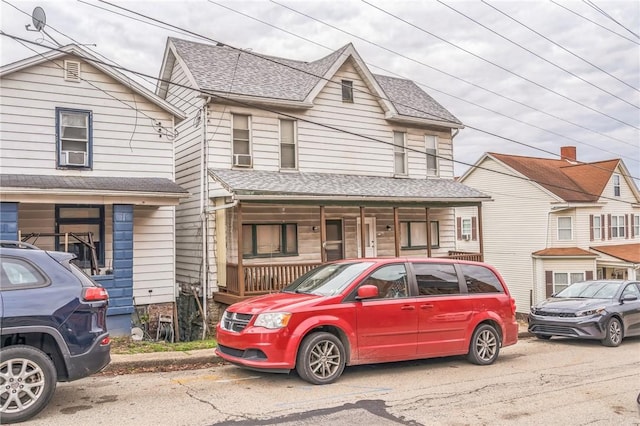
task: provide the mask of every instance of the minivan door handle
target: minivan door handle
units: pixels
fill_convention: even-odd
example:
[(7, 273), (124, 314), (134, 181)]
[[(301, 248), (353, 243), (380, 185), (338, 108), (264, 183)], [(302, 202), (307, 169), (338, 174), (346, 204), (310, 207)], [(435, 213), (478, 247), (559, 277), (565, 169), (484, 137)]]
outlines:
[(431, 309), (435, 306), (431, 304), (424, 304), (426, 305), (421, 305), (420, 308), (424, 310), (429, 309)]
[(412, 305), (403, 305), (401, 308), (401, 310), (415, 310), (415, 307)]

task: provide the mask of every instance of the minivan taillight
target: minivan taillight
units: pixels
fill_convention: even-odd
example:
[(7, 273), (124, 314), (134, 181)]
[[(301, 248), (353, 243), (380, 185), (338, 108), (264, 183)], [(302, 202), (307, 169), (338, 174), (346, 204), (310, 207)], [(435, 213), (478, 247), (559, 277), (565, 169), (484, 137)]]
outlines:
[(86, 301), (99, 301), (108, 300), (108, 294), (106, 289), (102, 287), (88, 287), (83, 290), (83, 299)]
[(511, 302), (512, 314), (515, 315), (516, 313), (517, 308), (515, 299), (513, 298), (511, 298)]

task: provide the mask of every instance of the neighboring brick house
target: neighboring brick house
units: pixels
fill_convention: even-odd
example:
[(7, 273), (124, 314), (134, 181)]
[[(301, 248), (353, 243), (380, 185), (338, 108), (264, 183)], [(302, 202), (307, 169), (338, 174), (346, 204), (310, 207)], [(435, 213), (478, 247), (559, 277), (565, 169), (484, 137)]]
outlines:
[[(181, 111), (111, 67), (103, 63), (82, 47), (70, 45), (3, 66), (0, 70), (0, 166), (0, 239), (25, 240), (42, 248), (72, 251), (78, 255), (78, 263), (106, 287), (110, 296), (108, 326), (112, 335), (129, 334), (134, 304), (172, 304), (175, 300), (175, 266), (174, 235), (175, 205), (189, 193), (174, 182), (174, 163), (173, 148), (174, 122), (185, 118)], [(94, 259), (90, 245), (96, 247)]]
[[(461, 182), (491, 196), (494, 201), (485, 204), (483, 209), (484, 247), (485, 260), (498, 268), (504, 276), (516, 298), (519, 313), (528, 313), (530, 305), (540, 301), (570, 284), (577, 281), (600, 278), (640, 279), (640, 193), (622, 160), (616, 159), (587, 163), (577, 161), (575, 147), (561, 147), (561, 159), (540, 158), (492, 153), (485, 154), (460, 178)], [(467, 209), (455, 209), (459, 218), (471, 217), (476, 213)]]
[(177, 208), (177, 282), (193, 286), (227, 304), (244, 297), (277, 290), (308, 269), (325, 261), (347, 257), (380, 256), (417, 256), (482, 258), (481, 253), (456, 254), (454, 207), (465, 205), (478, 209), (489, 197), (453, 180), (453, 138), (464, 125), (412, 81), (372, 74), (351, 44), (313, 62), (269, 57), (220, 45), (203, 44), (172, 38), (167, 41), (157, 94), (188, 113), (188, 119), (178, 126), (180, 136), (176, 141), (176, 181), (191, 192), (192, 197)]

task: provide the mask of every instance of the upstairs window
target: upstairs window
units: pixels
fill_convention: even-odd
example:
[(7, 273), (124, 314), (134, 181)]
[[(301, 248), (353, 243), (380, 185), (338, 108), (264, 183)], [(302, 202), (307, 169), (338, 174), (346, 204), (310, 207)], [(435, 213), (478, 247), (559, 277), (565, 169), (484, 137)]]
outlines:
[(252, 167), (251, 142), (250, 121), (250, 117), (246, 115), (240, 115), (232, 114), (232, 123), (233, 127), (232, 131), (233, 145), (233, 166), (240, 167)]
[(341, 82), (342, 90), (342, 101), (345, 102), (353, 103), (354, 99), (353, 94), (353, 81), (346, 80), (342, 80)]
[(427, 167), (427, 176), (438, 176), (438, 169), (437, 136), (431, 135), (425, 135), (425, 143)]
[(632, 215), (633, 219), (633, 236), (640, 236), (640, 215)]
[(56, 108), (56, 139), (58, 158), (58, 167), (71, 168), (90, 168), (92, 163), (92, 112), (88, 111), (60, 108)]
[(602, 229), (601, 216), (597, 215), (594, 215), (592, 219), (592, 230), (593, 234), (591, 240), (599, 240), (603, 238)]
[(296, 130), (295, 121), (282, 119), (280, 122), (280, 169), (296, 169), (297, 165), (296, 156), (297, 158), (296, 147)]
[(572, 217), (558, 217), (558, 240), (572, 240)]
[(622, 195), (620, 193), (620, 176), (615, 174), (614, 173), (613, 177), (614, 196), (620, 197), (618, 196)]
[(625, 238), (625, 218), (624, 214), (619, 216), (611, 216), (611, 234), (612, 238)]
[(397, 175), (407, 175), (406, 137), (406, 133), (394, 131), (393, 133), (394, 141), (394, 173)]

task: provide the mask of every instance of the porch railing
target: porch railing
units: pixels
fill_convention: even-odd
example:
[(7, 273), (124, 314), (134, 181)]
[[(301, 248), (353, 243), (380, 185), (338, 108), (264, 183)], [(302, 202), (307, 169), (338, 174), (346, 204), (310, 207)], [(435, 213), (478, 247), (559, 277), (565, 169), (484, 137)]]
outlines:
[[(276, 292), (281, 290), (293, 281), (302, 275), (321, 264), (322, 263), (305, 263), (303, 264), (280, 264), (258, 265), (243, 265), (244, 275), (244, 296), (251, 296)], [(235, 295), (240, 295), (241, 291), (237, 264), (227, 263), (226, 269), (227, 273), (227, 280), (226, 292)]]
[(473, 253), (458, 251), (449, 251), (447, 257), (445, 258), (454, 259), (472, 261), (483, 262), (483, 253)]

